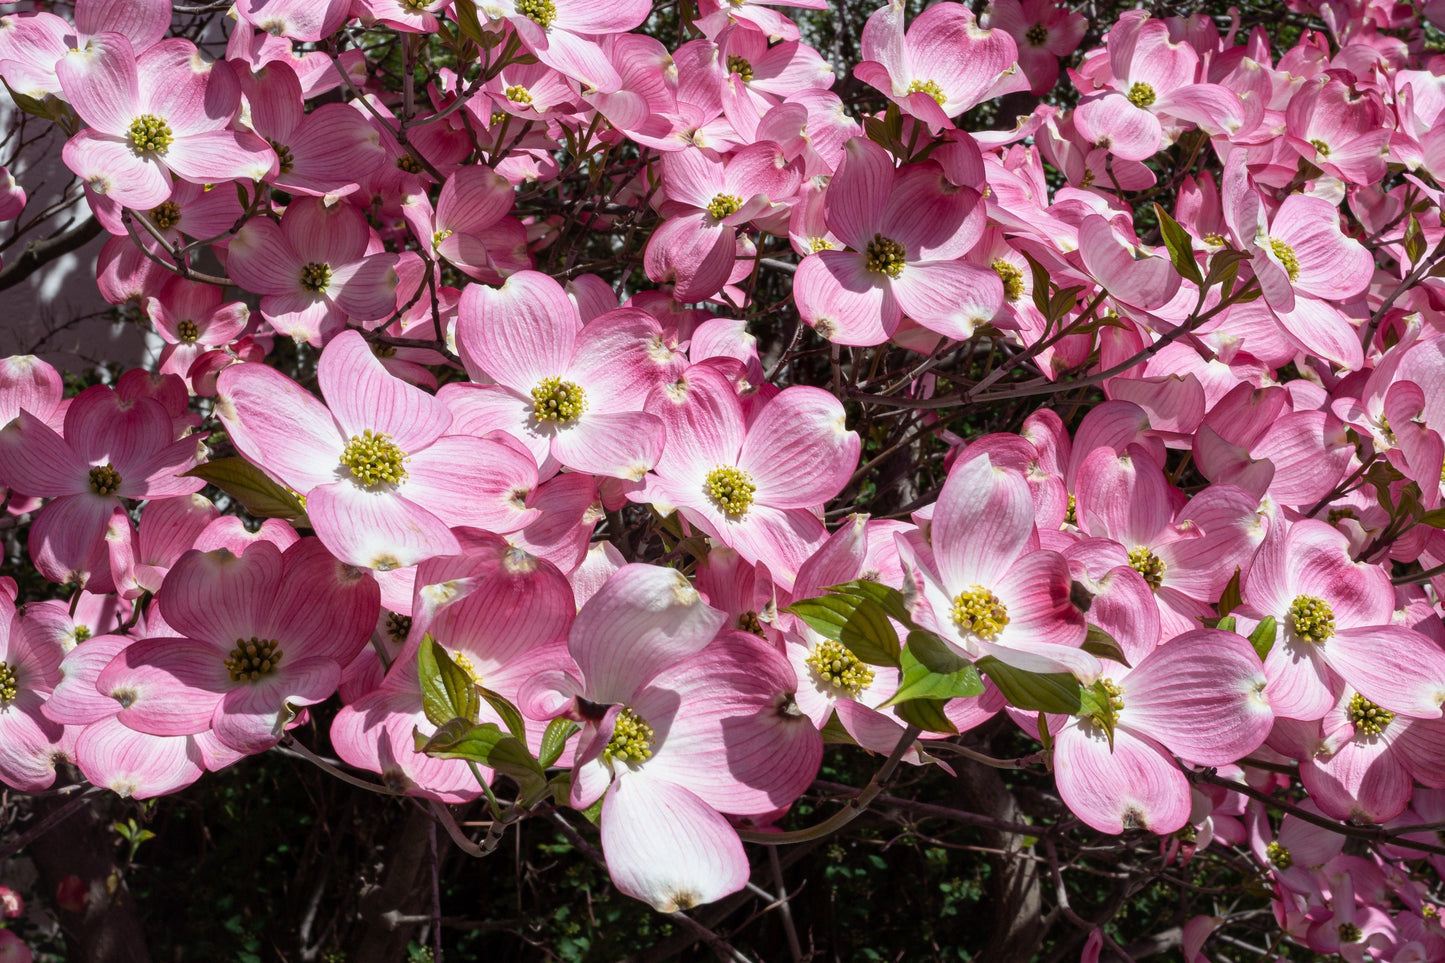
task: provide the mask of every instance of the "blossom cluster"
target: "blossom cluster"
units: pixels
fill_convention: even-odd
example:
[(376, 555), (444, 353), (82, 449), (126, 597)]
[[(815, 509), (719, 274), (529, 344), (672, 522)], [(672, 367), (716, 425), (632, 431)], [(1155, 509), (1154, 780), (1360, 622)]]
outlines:
[[(70, 600), (24, 600), (0, 581), (0, 781), (23, 792), (45, 789), (68, 760), (94, 785), (149, 799), (277, 745), (318, 706), (337, 699), (329, 737), (339, 758), (391, 790), (447, 804), (481, 798), (499, 773), (519, 784), (519, 810), (551, 795), (594, 817), (618, 889), (668, 912), (719, 899), (749, 882), (743, 839), (765, 836), (816, 779), (827, 733), (899, 763), (945, 766), (947, 741), (1002, 714), (1042, 746), (1062, 801), (1082, 825), (1252, 852), (1285, 934), (1318, 952), (1378, 960), (1445, 959), (1445, 933), (1420, 861), (1445, 856), (1426, 827), (1445, 819), (1445, 226), (1445, 78), (1411, 18), (1391, 4), (1333, 2), (1314, 10), (1330, 26), (1283, 50), (1206, 18), (1125, 13), (1061, 75), (1087, 28), (1082, 15), (1040, 0), (932, 4), (910, 22), (894, 0), (867, 19), (858, 65), (828, 64), (788, 14), (828, 3), (690, 2), (684, 41), (672, 49), (640, 30), (654, 10), (643, 0), (241, 0), (222, 57), (170, 32), (170, 0), (76, 0), (73, 23), (47, 11), (0, 17), (0, 74), (21, 106), (65, 131), (64, 160), (106, 232), (97, 281), (106, 299), (138, 308), (163, 346), (156, 364), (66, 397), (60, 373), (31, 355), (0, 360), (0, 487), (28, 526), (29, 563)], [(865, 491), (881, 447), (855, 427), (869, 410), (905, 413), (938, 456), (937, 484), (910, 506), (873, 518)], [(388, 91), (336, 37), (360, 28), (430, 41), (451, 58), (423, 89)], [(610, 237), (636, 270), (605, 277), (551, 256), (577, 229)], [(799, 323), (792, 345), (759, 343), (760, 277), (782, 285)], [(949, 412), (1053, 395), (1012, 430), (964, 433)], [(792, 357), (799, 344), (824, 345), (833, 376), (806, 383)], [(959, 125), (1021, 95), (1035, 106), (1009, 126)], [(1388, 826), (1367, 856), (1344, 852), (1343, 828)], [(552, 211), (540, 199), (579, 182), (590, 200)], [(846, 75), (878, 109), (856, 114), (836, 91)], [(0, 196), (0, 220), (18, 218), (27, 200), (16, 185)], [(995, 367), (940, 370), (960, 348)], [(315, 362), (298, 380), (280, 368), (300, 351)], [(903, 357), (899, 378), (876, 377), (881, 359)], [(1206, 918), (1185, 936), (1197, 952), (1213, 924)]]

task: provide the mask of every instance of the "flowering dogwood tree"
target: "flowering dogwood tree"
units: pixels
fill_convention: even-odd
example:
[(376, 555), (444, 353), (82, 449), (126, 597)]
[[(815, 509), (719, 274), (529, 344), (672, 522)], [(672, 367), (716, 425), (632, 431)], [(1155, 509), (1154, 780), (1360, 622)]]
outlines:
[[(285, 841), (268, 868), (296, 884), (270, 922), (247, 910), (224, 924), (254, 958), (380, 960), (475, 949), (478, 932), (561, 959), (634, 951), (655, 959), (702, 942), (725, 959), (831, 958), (1284, 960), (1445, 961), (1445, 608), (1445, 4), (1309, 0), (1223, 11), (1053, 2), (425, 0), (77, 0), (3, 5), (0, 65), (14, 120), (0, 146), (0, 288), (103, 234), (94, 275), (117, 320), (144, 331), (149, 357), (62, 375), (35, 344), (0, 360), (0, 473), (7, 574), (0, 582), (1, 958), (147, 959), (147, 901), (166, 885), (138, 853), (185, 852), (181, 814), (197, 808), (213, 873), (231, 874), (249, 846)], [(583, 886), (615, 915), (567, 923), (566, 904)], [(31, 203), (56, 175), (70, 182), (54, 204)]]

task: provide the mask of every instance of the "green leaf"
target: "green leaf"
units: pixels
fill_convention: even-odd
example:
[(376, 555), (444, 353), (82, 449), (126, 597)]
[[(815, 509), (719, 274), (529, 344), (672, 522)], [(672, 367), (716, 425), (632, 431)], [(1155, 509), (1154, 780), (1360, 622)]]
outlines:
[(1214, 621), (1213, 625), (1208, 626), (1222, 631), (1231, 632), (1236, 632), (1236, 619), (1232, 616), (1224, 616)]
[(1445, 508), (1439, 508), (1421, 513), (1418, 519), (1419, 523), (1434, 528), (1440, 529), (1445, 528)]
[(871, 599), (837, 594), (797, 601), (787, 609), (824, 636), (842, 643), (864, 663), (898, 667), (900, 646), (896, 633), (882, 607)]
[(481, 25), (475, 5), (471, 3), (462, 2), (454, 5), (458, 26), (462, 34), (475, 42), (481, 47), (486, 47), (490, 45), (485, 36), (486, 32)]
[(424, 711), (429, 721), (440, 728), (458, 718), (472, 724), (476, 722), (480, 706), (480, 699), (476, 685), (468, 674), (455, 663), (442, 647), (437, 645), (428, 633), (423, 637), (418, 654), (418, 671)]
[(1077, 306), (1079, 294), (1084, 290), (1084, 286), (1072, 286), (1056, 292), (1049, 300), (1048, 317), (1049, 321), (1055, 321), (1061, 318), (1071, 310)]
[(1112, 753), (1114, 730), (1117, 720), (1117, 712), (1111, 704), (1111, 695), (1104, 686), (1103, 680), (1098, 680), (1090, 687), (1082, 688), (1080, 693), (1081, 705), (1078, 715), (1089, 718), (1104, 731)]
[(899, 717), (909, 724), (917, 726), (925, 731), (949, 734), (955, 734), (958, 730), (947, 718), (943, 711), (944, 701), (931, 699), (915, 699), (899, 705), (896, 711)]
[(1046, 269), (1039, 262), (1025, 251), (1024, 256), (1029, 263), (1033, 282), (1032, 289), (1032, 299), (1035, 306), (1045, 317), (1049, 316), (1050, 305), (1049, 284), (1049, 276)]
[(1242, 597), (1240, 585), (1241, 573), (1237, 566), (1221, 595), (1217, 608), (1220, 617), (1227, 616), (1242, 604)]
[(914, 631), (908, 637), (908, 643), (901, 653), (901, 673), (899, 687), (892, 697), (877, 707), (880, 709), (918, 699), (942, 700), (980, 695), (985, 688), (977, 671), (969, 661), (957, 655), (937, 636), (930, 632)]
[(469, 760), (511, 777), (525, 790), (540, 788), (546, 781), (542, 768), (519, 739), (502, 731), (495, 723), (471, 724), (462, 719), (454, 719), (442, 726), (428, 739), (415, 729), (414, 736), (418, 751), (434, 758)]
[(1412, 266), (1419, 263), (1427, 251), (1427, 243), (1416, 215), (1412, 212), (1409, 217), (1407, 228), (1404, 235), (1404, 247)]
[(217, 487), (236, 500), (253, 516), (259, 518), (279, 518), (294, 520), (304, 517), (305, 508), (296, 494), (273, 480), (258, 468), (239, 456), (212, 460), (197, 466), (183, 474), (187, 477), (197, 477)]
[(517, 738), (525, 743), (526, 737), (526, 728), (524, 719), (518, 709), (503, 696), (483, 687), (478, 687), (478, 692), (481, 698), (485, 700), (502, 719), (508, 731)]
[(985, 656), (975, 662), (975, 668), (989, 676), (1011, 705), (1021, 709), (1052, 713), (1077, 714), (1082, 704), (1080, 683), (1071, 675), (1066, 673), (1047, 674), (1030, 672), (1013, 667), (991, 656)]
[(1100, 658), (1106, 658), (1132, 669), (1120, 645), (1112, 635), (1098, 626), (1090, 623), (1087, 627), (1086, 639), (1082, 646), (1085, 651)]
[(878, 604), (888, 616), (910, 628), (917, 628), (908, 609), (904, 595), (901, 591), (876, 581), (866, 580), (857, 580), (827, 587), (827, 592), (868, 599)]
[(559, 717), (551, 721), (543, 733), (539, 763), (544, 768), (551, 767), (561, 755), (568, 739), (582, 728), (577, 723), (569, 719)]
[(1277, 624), (1274, 616), (1266, 616), (1249, 636), (1249, 641), (1262, 661), (1267, 656), (1274, 644), (1277, 634)]
[(1155, 202), (1154, 207), (1166, 247), (1169, 252), (1172, 264), (1180, 275), (1198, 285), (1203, 285), (1203, 276), (1193, 254), (1193, 239), (1187, 230), (1166, 213), (1160, 205)]

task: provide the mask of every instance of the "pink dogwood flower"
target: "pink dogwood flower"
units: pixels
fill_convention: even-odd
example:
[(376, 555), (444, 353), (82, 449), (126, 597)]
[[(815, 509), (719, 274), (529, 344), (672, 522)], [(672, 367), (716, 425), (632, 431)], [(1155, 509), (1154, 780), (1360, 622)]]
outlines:
[(50, 786), (55, 778), (55, 760), (66, 738), (65, 728), (47, 718), (40, 712), (47, 698), (61, 680), (60, 663), (63, 653), (60, 644), (46, 633), (33, 631), (15, 609), (15, 581), (0, 578), (0, 782), (22, 792), (35, 792)]

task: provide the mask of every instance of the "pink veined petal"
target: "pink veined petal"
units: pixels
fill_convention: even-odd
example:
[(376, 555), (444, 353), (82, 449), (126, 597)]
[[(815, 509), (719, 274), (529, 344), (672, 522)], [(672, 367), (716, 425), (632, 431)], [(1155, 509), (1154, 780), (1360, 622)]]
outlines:
[(1174, 761), (1154, 741), (1135, 735), (1123, 726), (1115, 729), (1112, 750), (1102, 729), (1085, 720), (1071, 720), (1055, 735), (1054, 754), (1055, 773), (1061, 798), (1085, 823), (1102, 832), (1117, 834), (1128, 828), (1144, 828), (1161, 835), (1179, 830), (1188, 820), (1190, 809), (1189, 783)]
[(1074, 111), (1073, 120), (1080, 135), (1093, 145), (1106, 148), (1115, 156), (1125, 160), (1144, 161), (1160, 149), (1163, 135), (1160, 123), (1149, 111), (1136, 107), (1124, 95), (1114, 92), (1084, 98)]
[(117, 654), (137, 640), (117, 635), (104, 635), (89, 639), (66, 655), (61, 665), (63, 676), (42, 708), (42, 713), (53, 722), (66, 725), (86, 725), (114, 715), (120, 708), (120, 704), (98, 689), (96, 684), (100, 674)]
[(569, 635), (569, 648), (585, 676), (587, 697), (599, 703), (627, 703), (640, 685), (663, 669), (698, 652), (711, 641), (726, 620), (726, 615), (708, 606), (678, 571), (650, 565), (630, 564), (619, 570), (579, 613)]
[(346, 320), (344, 313), (326, 296), (303, 291), (293, 294), (268, 295), (261, 298), (260, 309), (263, 318), (270, 323), (276, 334), (320, 348), (329, 337), (339, 332)]
[[(1006, 572), (983, 586), (994, 591), (1007, 606), (1009, 621), (998, 641), (1020, 651), (1043, 644), (1066, 647), (1082, 645), (1085, 635), (1084, 618), (1070, 598), (1071, 584), (1068, 562), (1060, 555), (1050, 550), (1026, 553), (1011, 565)], [(1098, 671), (1091, 655), (1088, 660), (1079, 660), (1091, 675)]]
[(101, 133), (125, 137), (132, 120), (139, 115), (139, 85), (136, 60), (129, 41), (121, 34), (104, 33), (88, 38), (83, 50), (72, 50), (54, 66), (67, 100), (86, 123)]
[(1434, 789), (1445, 789), (1445, 773), (1439, 765), (1439, 760), (1445, 752), (1445, 721), (1432, 719), (1428, 720), (1411, 720), (1393, 737), (1392, 747), (1409, 773), (1422, 784)]
[[(577, 80), (601, 93), (611, 93), (620, 89), (622, 83), (620, 77), (596, 41), (554, 26), (545, 31), (545, 44), (527, 43), (539, 60), (563, 74)], [(526, 39), (530, 32), (526, 28), (530, 21), (525, 21), (518, 33)]]
[(318, 380), (323, 395), (344, 436), (354, 437), (367, 430), (388, 435), (402, 451), (409, 453), (425, 448), (446, 431), (452, 420), (451, 414), (444, 404), (420, 389), (393, 376), (375, 355), (359, 332), (350, 330), (337, 335), (324, 349), (318, 364)]
[(1173, 520), (1172, 500), (1162, 470), (1140, 447), (1130, 446), (1123, 455), (1108, 448), (1097, 448), (1082, 461), (1075, 484), (1077, 515), (1081, 528), (1094, 536), (1111, 538), (1128, 548), (1153, 545)]
[(22, 792), (36, 792), (46, 788), (54, 782), (56, 750), (66, 736), (63, 727), (44, 718), (40, 713), (42, 698), (38, 693), (22, 691), (0, 716), (0, 782)]
[(118, 493), (123, 498), (166, 498), (198, 492), (204, 485), (204, 479), (183, 477), (182, 473), (192, 468), (199, 459), (199, 443), (202, 436), (188, 436), (151, 453), (150, 457), (128, 465), (129, 475), (123, 477)]
[(960, 261), (926, 261), (908, 263), (899, 276), (890, 280), (888, 286), (903, 313), (928, 329), (952, 339), (964, 340), (970, 337), (979, 326), (992, 320), (1003, 305), (1004, 293), (1002, 282), (995, 271)]
[(333, 271), (366, 255), (371, 234), (364, 215), (354, 205), (342, 202), (328, 205), (320, 199), (301, 198), (289, 205), (281, 223), (281, 230), (289, 245), (296, 253), (298, 262), (316, 262), (329, 265)]
[(1371, 702), (1391, 711), (1418, 718), (1439, 718), (1445, 698), (1445, 652), (1430, 638), (1402, 626), (1379, 625), (1366, 627), (1338, 629), (1323, 645), (1323, 655), (1330, 668)]
[(706, 300), (721, 290), (727, 282), (736, 262), (736, 231), (704, 211), (696, 211), (670, 218), (662, 223), (649, 240), (643, 257), (648, 278), (658, 283), (673, 282), (678, 300), (690, 302)]
[(515, 201), (515, 195), (511, 184), (504, 178), (483, 166), (461, 167), (449, 177), (443, 187), (438, 200), (436, 221), (438, 230), (448, 230), (475, 233), (495, 223), (510, 211)]
[(1378, 626), (1389, 622), (1395, 606), (1394, 593), (1385, 571), (1378, 566), (1354, 561), (1347, 537), (1334, 527), (1316, 519), (1303, 519), (1290, 525), (1285, 538), (1288, 553), (1285, 572), (1291, 588), (1279, 609), (1264, 610), (1281, 620), (1296, 596), (1300, 594), (1322, 596), (1329, 602), (1338, 627)]
[(654, 725), (658, 741), (654, 754), (641, 770), (687, 788), (716, 810), (741, 815), (764, 815), (792, 803), (815, 779), (822, 754), (822, 738), (806, 716), (789, 716), (780, 709), (799, 685), (794, 670), (783, 655), (764, 642), (735, 631), (722, 634), (704, 653), (659, 672), (631, 704), (634, 711)]
[(399, 272), (406, 262), (396, 254), (378, 253), (348, 264), (333, 266), (331, 273), (332, 284), (329, 290), (336, 306), (353, 320), (364, 321), (376, 321), (386, 317), (396, 310), (398, 302), (398, 289), (402, 284)]
[(749, 876), (748, 861), (737, 833), (725, 819), (686, 788), (651, 776), (643, 769), (617, 778), (603, 800), (601, 839), (612, 881), (622, 893), (649, 903), (660, 912), (673, 912), (714, 901), (743, 888)]
[(249, 754), (264, 751), (277, 743), (294, 714), (286, 705), (303, 706), (322, 701), (334, 693), (339, 683), (341, 671), (336, 662), (324, 658), (303, 658), (287, 664), (284, 660), (280, 669), (254, 682), (238, 684), (227, 693), (215, 709), (212, 726), (217, 738), (233, 749)]
[(278, 160), (274, 151), (264, 140), (247, 131), (217, 130), (203, 130), (177, 137), (165, 154), (166, 165), (182, 178), (199, 183), (234, 179), (260, 181), (278, 170)]
[(1348, 300), (1367, 288), (1374, 271), (1374, 260), (1359, 242), (1343, 234), (1340, 227), (1338, 207), (1323, 198), (1294, 194), (1284, 200), (1270, 225), (1270, 237), (1290, 245), (1298, 264), (1298, 277), (1293, 281), (1299, 290), (1312, 297), (1334, 301)]
[(219, 129), (232, 121), (240, 105), (240, 86), (226, 61), (206, 63), (191, 40), (173, 36), (156, 44), (137, 55), (137, 73), (146, 80), (141, 89), (139, 112), (161, 117), (179, 139), (199, 131)]
[(662, 420), (667, 432), (666, 446), (656, 468), (658, 476), (677, 479), (684, 486), (701, 485), (707, 474), (719, 465), (735, 465), (746, 434), (743, 410), (734, 387), (716, 367), (699, 363), (689, 368), (677, 382), (659, 387), (649, 398), (645, 409)]
[(1349, 371), (1359, 370), (1363, 365), (1363, 352), (1356, 329), (1345, 316), (1328, 302), (1309, 297), (1301, 296), (1294, 299), (1293, 310), (1275, 309), (1275, 315), (1288, 338), (1309, 353)]
[(257, 28), (297, 41), (308, 42), (318, 41), (332, 33), (345, 21), (350, 8), (348, 0), (241, 0), (236, 10), (243, 19)]
[(72, 573), (93, 573), (95, 552), (103, 547), (107, 528), (115, 512), (125, 513), (118, 500), (112, 496), (99, 496), (87, 491), (79, 494), (62, 496), (49, 503), (35, 517), (28, 536), (28, 547), (34, 564), (50, 580), (62, 583), (69, 580)]
[(319, 400), (283, 374), (263, 364), (241, 364), (225, 368), (217, 382), (217, 413), (238, 450), (255, 464), (263, 466), (303, 495), (318, 486), (335, 481), (341, 469), (339, 460), (346, 443), (327, 408)]
[(616, 34), (633, 30), (646, 20), (652, 9), (648, 0), (613, 0), (604, 6), (587, 0), (556, 0), (557, 18), (555, 22), (574, 32), (582, 34)]
[(156, 736), (139, 733), (112, 717), (88, 725), (78, 738), (75, 749), (77, 765), (91, 784), (109, 789), (124, 797), (144, 799), (172, 793), (192, 784), (205, 772), (201, 752), (190, 736)]
[(256, 623), (257, 635), (275, 640), (297, 658), (313, 656), (328, 658), (343, 666), (352, 661), (375, 629), (380, 603), (380, 590), (374, 577), (334, 558), (317, 539), (309, 538), (288, 546), (282, 555), (283, 573), (281, 585)]
[(62, 151), (63, 161), (91, 190), (127, 207), (148, 210), (168, 200), (172, 190), (172, 179), (166, 168), (151, 154), (135, 155), (123, 140), (86, 129), (81, 131), (67, 141)]
[(639, 480), (656, 464), (664, 449), (665, 431), (661, 419), (645, 412), (613, 412), (585, 413), (573, 423), (557, 427), (551, 437), (552, 452), (563, 465), (574, 470), (602, 476)]
[(225, 654), (214, 645), (189, 639), (154, 638), (140, 640), (119, 653), (101, 673), (97, 681), (98, 687), (120, 703), (121, 708), (116, 718), (127, 727), (149, 735), (176, 736), (198, 733), (210, 728), (212, 716), (223, 695), (234, 685), (224, 664)]
[(89, 465), (62, 437), (29, 411), (21, 410), (15, 420), (0, 430), (0, 483), (25, 494), (37, 497), (50, 497), (87, 492)]
[(1164, 644), (1120, 680), (1124, 693), (1120, 723), (1148, 735), (1191, 762), (1204, 765), (1223, 765), (1247, 756), (1265, 741), (1273, 723), (1273, 715), (1263, 693), (1267, 682), (1260, 661), (1245, 638), (1234, 633), (1201, 628), (1175, 638)]
[(725, 164), (714, 151), (694, 147), (688, 147), (664, 154), (661, 161), (667, 196), (670, 200), (680, 201), (698, 209), (706, 208), (717, 194), (726, 193), (724, 178)]
[(1165, 304), (1179, 291), (1179, 276), (1167, 258), (1142, 255), (1116, 233), (1108, 220), (1101, 215), (1093, 214), (1084, 218), (1079, 228), (1079, 254), (1086, 268), (1112, 296), (1126, 303), (1146, 308), (1154, 308)]
[(987, 98), (997, 82), (1016, 61), (1018, 54), (1014, 39), (1002, 30), (981, 28), (976, 24), (972, 11), (965, 5), (940, 4), (924, 9), (907, 31), (913, 73), (916, 78), (934, 81), (948, 97), (942, 109), (948, 117), (955, 117)]
[(556, 470), (557, 464), (550, 454), (550, 436), (538, 432), (532, 418), (534, 401), (502, 386), (454, 382), (442, 386), (437, 395), (452, 411), (453, 419), (450, 433), (482, 436), (496, 430), (503, 430), (525, 446), (532, 454), (540, 470), (541, 478)]
[(680, 503), (682, 513), (695, 525), (735, 550), (750, 563), (766, 565), (777, 587), (790, 591), (798, 569), (827, 538), (826, 528), (813, 512), (806, 509), (781, 509), (755, 503), (742, 518), (734, 518), (719, 512), (709, 499), (704, 496), (694, 500), (694, 504)]
[(598, 410), (639, 410), (650, 392), (660, 384), (679, 375), (685, 363), (681, 355), (666, 346), (661, 325), (652, 315), (635, 308), (619, 308), (605, 311), (588, 322), (578, 336), (569, 376), (587, 391), (590, 409), (595, 400)]
[(260, 607), (273, 604), (283, 587), (283, 564), (280, 550), (270, 543), (260, 542), (252, 545), (239, 557), (226, 550), (187, 552), (171, 567), (159, 598), (161, 614), (174, 631), (228, 650), (237, 640), (255, 635), (264, 615)]
[(950, 472), (934, 511), (932, 539), (940, 576), (947, 591), (958, 593), (976, 584), (991, 587), (1031, 545), (1036, 545), (1032, 501), (1026, 481), (1016, 473), (995, 467), (986, 455), (958, 465)]
[(455, 554), (460, 547), (446, 522), (389, 487), (370, 489), (347, 480), (318, 487), (308, 496), (307, 511), (319, 538), (341, 560), (357, 566), (385, 571), (408, 566), (435, 556)]
[(1264, 664), (1267, 680), (1266, 696), (1275, 714), (1283, 718), (1310, 721), (1322, 719), (1334, 703), (1331, 677), (1323, 656), (1312, 642), (1297, 639), (1284, 625), (1280, 625), (1275, 643), (1265, 657)]
[(274, 183), (288, 190), (314, 194), (333, 192), (374, 172), (386, 160), (386, 152), (380, 142), (381, 132), (354, 108), (346, 104), (325, 104), (306, 116), (284, 144), (292, 154), (291, 171), (278, 173)]
[(227, 270), (233, 280), (246, 289), (264, 295), (281, 295), (301, 293), (300, 276), (303, 263), (278, 224), (266, 218), (251, 218), (232, 239), (227, 248)]
[(863, 251), (882, 228), (885, 209), (893, 186), (895, 171), (892, 160), (883, 148), (864, 138), (853, 138), (845, 147), (844, 155), (829, 185), (825, 198), (825, 216), (828, 227), (854, 251)]
[(476, 381), (487, 376), (525, 396), (545, 378), (562, 375), (571, 363), (578, 330), (581, 326), (577, 309), (556, 280), (537, 272), (521, 271), (507, 278), (500, 287), (492, 288), (474, 284), (464, 290), (458, 308), (457, 339), (460, 353), (469, 375)]
[(738, 458), (738, 466), (752, 475), (757, 487), (755, 501), (776, 508), (810, 508), (822, 505), (841, 491), (857, 465), (861, 444), (856, 432), (846, 429), (846, 414), (841, 403), (831, 393), (808, 386), (790, 386), (766, 404), (750, 426)]
[(1384, 736), (1362, 736), (1358, 733), (1330, 756), (1308, 760), (1300, 766), (1300, 779), (1310, 796), (1325, 814), (1341, 819), (1356, 819), (1371, 823), (1385, 822), (1399, 815), (1407, 807), (1413, 788), (1412, 778), (1391, 748), (1388, 729)]
[(91, 36), (107, 31), (119, 33), (128, 38), (135, 52), (142, 52), (162, 38), (171, 25), (171, 8), (164, 0), (77, 0), (74, 11), (75, 27), (80, 34)]
[(526, 505), (526, 500), (538, 483), (537, 466), (530, 452), (518, 443), (450, 434), (440, 438), (426, 448), (412, 455), (407, 463), (408, 478), (407, 497), (426, 510), (459, 526), (471, 526), (502, 534), (515, 532), (536, 520), (541, 512)]
[(865, 256), (859, 252), (824, 250), (803, 258), (795, 275), (794, 295), (800, 316), (823, 337), (837, 344), (867, 346), (881, 344), (889, 339), (898, 327), (903, 312), (892, 294), (886, 275), (868, 269)]

